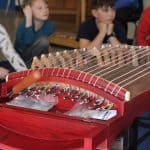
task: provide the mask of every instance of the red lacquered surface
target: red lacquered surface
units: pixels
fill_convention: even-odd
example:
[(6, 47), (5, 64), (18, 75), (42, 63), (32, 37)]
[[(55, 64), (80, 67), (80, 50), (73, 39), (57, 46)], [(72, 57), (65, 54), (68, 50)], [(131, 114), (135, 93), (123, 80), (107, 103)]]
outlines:
[[(56, 111), (45, 112), (26, 109), (9, 106), (8, 107), (5, 103), (1, 103), (0, 112), (0, 147), (8, 149), (34, 149), (41, 150), (45, 149), (66, 150), (93, 150), (96, 148), (107, 149), (111, 147), (116, 138), (123, 130), (128, 128), (136, 117), (141, 114), (145, 111), (150, 109), (150, 105), (149, 101), (150, 97), (150, 92), (149, 90), (134, 98), (128, 102), (123, 101), (123, 94), (119, 94), (122, 96), (116, 97), (108, 92), (110, 91), (105, 91), (101, 88), (94, 86), (94, 81), (90, 82), (97, 77), (88, 78), (88, 76), (82, 78), (77, 80), (79, 72), (78, 71), (62, 70), (57, 70), (55, 67), (55, 70), (50, 69), (40, 70), (43, 73), (41, 81), (46, 82), (58, 82), (72, 85), (77, 86), (84, 89), (89, 90), (97, 94), (102, 95), (108, 99), (115, 104), (115, 107), (118, 111), (118, 115), (114, 118), (110, 120), (106, 121), (95, 120), (89, 119), (84, 119), (66, 116)], [(12, 86), (18, 82), (29, 73), (25, 72), (20, 72), (22, 73), (11, 74), (8, 78), (8, 83), (1, 85), (1, 91), (4, 91), (3, 96), (7, 93), (7, 90), (11, 90)], [(66, 104), (61, 103), (61, 108), (65, 107), (69, 109), (70, 105), (74, 105), (72, 103)], [(124, 88), (120, 93), (124, 93)]]

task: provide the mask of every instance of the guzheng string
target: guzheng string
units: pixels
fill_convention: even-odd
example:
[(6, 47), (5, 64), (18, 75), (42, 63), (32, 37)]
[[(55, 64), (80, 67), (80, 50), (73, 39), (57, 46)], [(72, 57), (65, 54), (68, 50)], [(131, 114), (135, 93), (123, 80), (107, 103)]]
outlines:
[[(66, 54), (64, 55), (70, 55), (71, 58), (69, 61), (65, 62), (66, 66), (70, 66), (72, 68), (76, 68), (80, 66), (82, 66), (83, 62), (83, 58), (90, 60), (87, 62), (89, 63), (93, 63), (91, 62), (95, 59), (91, 59), (94, 57), (88, 52), (90, 51), (86, 51), (88, 50), (84, 48), (82, 49), (69, 50), (68, 52), (66, 51), (62, 52)], [(54, 56), (61, 58), (62, 53), (60, 52), (56, 52), (56, 55)], [(73, 56), (71, 56), (72, 55), (76, 56), (77, 61), (78, 65), (75, 63), (72, 64), (71, 62), (74, 61), (75, 57), (74, 59)], [(58, 66), (59, 66), (62, 64), (60, 63)]]
[[(150, 74), (150, 66), (139, 72), (139, 73), (135, 74), (134, 75), (130, 77), (131, 78), (133, 79), (128, 82), (122, 85), (122, 87), (126, 87), (128, 85), (134, 82), (134, 81), (136, 81), (141, 78), (148, 75), (148, 74)], [(137, 75), (139, 75), (138, 77), (135, 78), (134, 77)], [(147, 71), (146, 73), (143, 73), (143, 72)], [(125, 82), (125, 80), (122, 81), (122, 82)], [(150, 63), (148, 63), (148, 66)], [(141, 73), (142, 75), (140, 75)], [(148, 71), (149, 70), (149, 71)], [(143, 73), (143, 74), (142, 73)], [(128, 79), (129, 79), (129, 78)], [(134, 78), (134, 79), (133, 78)], [(119, 84), (120, 84), (120, 83)]]
[[(91, 64), (93, 60), (94, 61), (93, 57), (89, 52), (88, 50), (84, 49), (76, 50), (75, 48), (75, 50), (67, 52), (65, 50), (65, 54), (68, 55), (69, 55), (71, 56), (71, 58), (66, 64), (65, 62), (66, 66), (70, 66), (72, 68), (78, 68), (80, 71), (80, 69), (77, 67), (82, 66), (83, 62), (83, 58), (87, 59), (88, 61), (88, 65), (90, 62)], [(74, 58), (70, 55), (76, 55), (77, 55), (76, 58), (78, 62), (76, 63), (78, 64), (74, 63), (73, 64), (70, 62), (74, 61)], [(60, 51), (59, 53), (60, 57), (62, 55)], [(100, 59), (100, 56), (97, 56), (98, 59)], [(58, 57), (58, 52), (57, 55)], [(104, 54), (103, 56), (105, 56)], [(112, 47), (111, 48), (112, 50)], [(71, 64), (73, 65), (70, 65)]]
[[(128, 72), (121, 75), (117, 77), (110, 81), (113, 82), (114, 82), (119, 79), (126, 76), (126, 75), (130, 75), (130, 78), (134, 77), (142, 72), (142, 73), (146, 70), (150, 68), (148, 67), (149, 68), (145, 68), (143, 67), (147, 67), (145, 66), (150, 64), (150, 62), (147, 63), (142, 65), (141, 65), (136, 68), (131, 70)], [(117, 83), (120, 84), (125, 81), (129, 79), (127, 77), (126, 80), (122, 80), (124, 81)], [(143, 71), (142, 69), (142, 68), (144, 68)], [(141, 69), (142, 71), (140, 71)], [(135, 73), (136, 71), (137, 73)], [(132, 75), (133, 73), (133, 77)], [(139, 72), (137, 72), (137, 71), (138, 71)]]
[[(128, 65), (132, 62), (134, 58), (132, 59), (129, 57), (128, 56), (130, 55), (127, 55), (128, 58), (125, 60), (128, 62), (121, 65), (119, 65), (119, 66), (117, 64), (111, 65), (113, 66), (108, 67), (105, 69), (97, 73), (100, 73), (105, 70), (108, 70), (108, 68), (110, 71), (105, 72), (107, 73), (101, 74), (101, 77), (105, 76), (109, 74), (114, 71), (118, 71), (117, 70)], [(148, 50), (146, 50), (142, 49), (144, 50), (139, 52), (141, 53), (136, 54), (136, 56), (141, 55), (141, 56), (137, 58), (141, 59), (144, 58), (146, 56), (150, 55), (150, 51), (149, 53)], [(125, 61), (123, 60), (118, 64), (120, 64)], [(118, 66), (119, 67), (117, 67), (114, 69), (111, 68), (116, 67), (114, 66)], [(113, 69), (111, 71), (110, 69)]]
[[(128, 46), (121, 46), (123, 47), (115, 46), (113, 47), (109, 45), (103, 45), (103, 46), (95, 48), (91, 49), (91, 53), (89, 49), (83, 49), (60, 52), (52, 55), (56, 57), (52, 59), (56, 59), (56, 58), (60, 59), (56, 66), (53, 67), (61, 67), (61, 61), (63, 61), (65, 68), (71, 68), (71, 69), (75, 68), (79, 70), (81, 70), (81, 74), (78, 77), (79, 79), (82, 72), (87, 72), (87, 74), (90, 73), (97, 76), (104, 77), (110, 76), (110, 74), (116, 72), (122, 68), (126, 67), (127, 66), (131, 66), (135, 67), (134, 69), (121, 75), (109, 81), (111, 82), (115, 81), (121, 78), (130, 73), (133, 73), (134, 70), (136, 71), (139, 67), (140, 68), (144, 67), (144, 65), (142, 66), (138, 64), (140, 59), (144, 59), (144, 58), (149, 56), (150, 55), (150, 51), (149, 47)], [(81, 67), (83, 64), (83, 59), (86, 59), (88, 64), (93, 63), (95, 58), (94, 57), (93, 59), (92, 53), (93, 49), (95, 50), (98, 55), (96, 58), (98, 61), (96, 64), (89, 66), (88, 65), (85, 67)], [(65, 55), (68, 55), (69, 61), (66, 61), (65, 63), (65, 58), (61, 58)], [(75, 58), (77, 62), (78, 63), (73, 62), (74, 60)], [(62, 77), (65, 71), (64, 69), (64, 72), (62, 73)], [(102, 60), (99, 61), (99, 58), (100, 59)], [(128, 79), (124, 80), (127, 81)], [(86, 78), (86, 77), (87, 76), (83, 77)]]
[[(116, 64), (112, 65), (111, 66), (104, 69), (101, 69), (101, 71), (94, 74), (96, 75), (100, 74), (102, 71), (107, 70), (116, 66), (118, 66), (118, 64), (121, 64), (125, 61), (124, 60), (123, 56), (121, 60), (120, 58), (120, 62)], [(125, 64), (121, 66), (122, 65), (120, 65), (119, 69), (120, 68), (131, 63), (131, 61), (134, 61), (129, 57), (131, 54), (126, 52), (125, 54), (124, 52), (124, 57), (127, 57), (126, 61), (127, 61), (129, 62)], [(90, 68), (91, 70), (92, 71), (90, 71), (87, 73), (92, 73), (94, 71), (98, 70), (99, 68), (99, 64), (98, 64), (96, 65), (95, 65), (91, 67)], [(144, 57), (142, 54), (145, 52), (141, 50), (140, 52), (142, 52), (138, 54), (139, 56), (139, 54), (142, 55), (140, 58)], [(89, 67), (88, 69), (83, 70), (85, 69), (82, 70), (85, 72), (87, 72), (88, 71)], [(105, 62), (106, 64), (105, 65), (107, 66), (107, 62)], [(91, 68), (95, 68), (97, 69), (93, 69), (93, 70)], [(102, 76), (105, 74), (100, 75)], [(104, 55), (103, 55), (104, 57), (106, 56)], [(121, 55), (117, 56), (120, 57), (120, 56)], [(136, 59), (136, 57), (133, 58)], [(80, 59), (79, 63), (81, 61)], [(111, 49), (113, 49), (112, 47)], [(80, 63), (79, 64), (80, 66)]]
[[(88, 51), (85, 51), (82, 56), (82, 57), (78, 58), (78, 65), (77, 67), (75, 63), (70, 67), (73, 68), (78, 68), (78, 66), (81, 66), (83, 62), (83, 56), (84, 58), (88, 59), (88, 63), (92, 62), (94, 59), (91, 58), (94, 57), (90, 55)], [(101, 64), (96, 64), (98, 65), (93, 65), (92, 67), (88, 67), (87, 69), (83, 70), (85, 69), (82, 70), (86, 72), (89, 70), (92, 70), (92, 68), (96, 68)], [(70, 66), (69, 65), (70, 62), (67, 62), (66, 65), (66, 66)], [(97, 59), (100, 59), (101, 56), (97, 56)], [(106, 62), (110, 60), (108, 60), (104, 62), (106, 63), (104, 66), (108, 65), (107, 64)], [(103, 57), (106, 57), (107, 54), (104, 55), (103, 53)], [(121, 57), (122, 54), (119, 54), (118, 57)], [(74, 58), (71, 58), (73, 59), (69, 61), (73, 61)], [(115, 49), (111, 47), (110, 49), (114, 50), (112, 49)], [(61, 55), (60, 53), (59, 55)], [(107, 50), (108, 52), (108, 49)]]
[[(120, 65), (120, 67), (124, 67), (122, 66), (127, 64), (127, 63), (123, 63), (126, 61), (128, 61), (128, 63), (128, 64), (133, 60), (129, 60), (132, 58), (130, 56), (132, 55), (127, 51), (126, 51), (123, 53), (118, 55), (118, 57), (122, 58), (116, 63), (110, 65), (109, 66), (107, 62), (111, 60), (108, 60), (106, 61), (104, 66), (102, 66), (107, 68), (101, 68), (101, 71), (100, 71), (96, 74), (95, 75), (99, 74), (105, 71), (106, 73), (106, 71), (111, 69), (115, 67), (116, 66)], [(92, 73), (92, 71), (96, 71), (98, 68), (99, 64), (98, 64), (94, 66), (93, 66), (90, 68), (89, 68), (84, 71), (87, 71), (91, 69), (93, 67), (97, 68), (96, 69), (91, 71), (90, 73)], [(141, 54), (145, 52), (141, 51)], [(100, 75), (103, 76), (103, 74)], [(126, 56), (126, 60), (125, 58)], [(134, 59), (136, 59), (135, 57)]]
[[(149, 62), (146, 64), (142, 65), (139, 67), (126, 73), (127, 74), (124, 74), (110, 81), (106, 87), (105, 89), (106, 91), (110, 84), (111, 83), (120, 78), (124, 76), (125, 77), (127, 75), (129, 75), (129, 77), (124, 79), (125, 80), (123, 80), (119, 82), (115, 82), (117, 86), (118, 85), (122, 88), (124, 88), (128, 85), (147, 75), (150, 74), (150, 66), (146, 68), (145, 68), (142, 70), (141, 69), (145, 66), (150, 64), (150, 62)], [(112, 94), (114, 90), (115, 92), (116, 85), (112, 91)], [(136, 74), (135, 71), (138, 71)], [(140, 69), (141, 71), (139, 71)]]

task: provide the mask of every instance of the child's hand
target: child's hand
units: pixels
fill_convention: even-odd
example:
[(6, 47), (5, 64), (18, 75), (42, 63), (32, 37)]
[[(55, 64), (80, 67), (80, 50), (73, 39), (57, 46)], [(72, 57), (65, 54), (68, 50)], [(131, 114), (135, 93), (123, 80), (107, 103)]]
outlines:
[(26, 21), (25, 26), (28, 27), (32, 26), (32, 10), (31, 6), (28, 5), (26, 6), (25, 7), (23, 10), (25, 17), (26, 17)]
[(9, 72), (10, 71), (2, 67), (0, 67), (0, 78), (4, 78)]
[(24, 14), (27, 19), (32, 19), (32, 10), (30, 6), (29, 5), (25, 6), (25, 8), (23, 10)]
[(105, 36), (107, 33), (107, 29), (108, 31), (107, 27), (108, 28), (106, 23), (102, 23), (101, 22), (97, 23), (98, 30), (101, 31), (99, 32)]
[(114, 25), (115, 24), (112, 23), (108, 24), (107, 31), (107, 35), (111, 34), (113, 31)]

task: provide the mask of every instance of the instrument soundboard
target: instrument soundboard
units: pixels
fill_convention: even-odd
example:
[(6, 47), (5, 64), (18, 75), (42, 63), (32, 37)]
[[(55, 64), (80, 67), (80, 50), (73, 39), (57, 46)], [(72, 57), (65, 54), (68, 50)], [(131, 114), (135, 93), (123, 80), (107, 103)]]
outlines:
[[(126, 45), (113, 47), (109, 45), (103, 45), (100, 47), (95, 47), (91, 49), (79, 49), (49, 53), (48, 55), (43, 55), (39, 58), (35, 57), (32, 63), (32, 68), (29, 70), (9, 74), (6, 82), (0, 85), (0, 98), (0, 146), (7, 148), (18, 149), (33, 149), (40, 150), (44, 149), (67, 150), (93, 150), (97, 148), (104, 149), (109, 149), (112, 145), (119, 134), (126, 129), (130, 127), (136, 117), (150, 109), (150, 77), (150, 47), (134, 46), (130, 46)], [(38, 72), (41, 77), (37, 80), (30, 77), (34, 72)], [(32, 84), (28, 85), (29, 80)]]

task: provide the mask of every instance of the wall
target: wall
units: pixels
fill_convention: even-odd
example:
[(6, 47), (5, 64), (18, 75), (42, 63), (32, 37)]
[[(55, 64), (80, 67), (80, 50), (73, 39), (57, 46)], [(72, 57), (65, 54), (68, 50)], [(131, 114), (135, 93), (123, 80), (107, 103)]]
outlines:
[(144, 9), (145, 8), (149, 6), (150, 6), (150, 0), (143, 0)]

